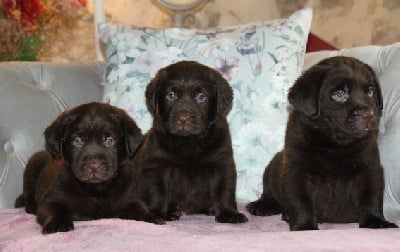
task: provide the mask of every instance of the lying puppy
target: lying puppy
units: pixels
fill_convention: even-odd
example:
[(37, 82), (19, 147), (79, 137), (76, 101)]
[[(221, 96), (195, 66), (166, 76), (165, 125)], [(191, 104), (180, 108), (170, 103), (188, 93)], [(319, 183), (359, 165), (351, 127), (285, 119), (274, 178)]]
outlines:
[(142, 191), (141, 195), (148, 205), (150, 210), (166, 220), (177, 220), (183, 212), (190, 214), (202, 214), (215, 215), (216, 222), (237, 223), (247, 222), (247, 218), (243, 214), (238, 212), (235, 199), (236, 177), (236, 172), (229, 129), (226, 117), (231, 108), (233, 96), (232, 90), (226, 80), (216, 71), (204, 65), (191, 61), (183, 61), (168, 66), (160, 70), (147, 87), (146, 92), (147, 107), (153, 116), (153, 126), (145, 136), (144, 142), (136, 158), (136, 163), (142, 167), (140, 182)]
[(38, 152), (31, 157), (24, 172), (23, 193), (16, 202), (17, 207), (25, 206), (26, 212), (36, 214), (38, 223), (42, 226), (42, 233), (51, 233), (68, 231), (74, 229), (73, 220), (84, 220), (114, 217), (139, 220), (161, 224), (163, 220), (152, 215), (138, 198), (137, 179), (137, 171), (132, 165), (131, 159), (142, 139), (142, 135), (140, 130), (132, 119), (122, 110), (107, 104), (93, 103), (88, 103), (63, 112), (45, 131), (46, 151)]
[(291, 230), (307, 230), (318, 229), (317, 223), (328, 222), (339, 223), (358, 222), (360, 228), (392, 228), (398, 226), (385, 220), (383, 213), (383, 199), (384, 181), (377, 143), (377, 130), (382, 107), (382, 97), (377, 78), (369, 66), (356, 59), (348, 57), (333, 57), (322, 61), (305, 72), (296, 82), (289, 92), (288, 98), (294, 108), (289, 117), (286, 133), (284, 150), (276, 155), (265, 170), (263, 181), (263, 193), (260, 199), (247, 205), (247, 210), (254, 215), (271, 215), (283, 212), (283, 219), (288, 220)]

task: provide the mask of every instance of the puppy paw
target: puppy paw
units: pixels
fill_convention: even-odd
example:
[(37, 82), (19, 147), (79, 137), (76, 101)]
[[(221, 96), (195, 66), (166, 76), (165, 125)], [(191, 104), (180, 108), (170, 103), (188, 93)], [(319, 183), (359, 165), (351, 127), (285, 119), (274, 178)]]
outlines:
[(25, 210), (26, 212), (32, 214), (36, 214), (36, 205), (31, 203), (27, 204), (26, 203)]
[(246, 207), (247, 210), (250, 214), (258, 216), (268, 216), (278, 214), (282, 212), (282, 208), (281, 207), (277, 201), (273, 199), (259, 199), (259, 200), (249, 203)]
[(72, 220), (67, 220), (63, 221), (61, 220), (53, 219), (48, 222), (42, 225), (42, 232), (43, 234), (47, 234), (59, 232), (66, 232), (74, 229), (74, 226)]
[(133, 220), (142, 221), (159, 225), (165, 224), (165, 219), (160, 216), (155, 215), (148, 212), (147, 213), (143, 213), (139, 215), (138, 214), (132, 215), (128, 215), (120, 216), (121, 219), (128, 219)]
[(318, 230), (318, 228), (317, 224), (309, 223), (300, 223), (298, 224), (294, 224), (290, 226), (290, 230), (293, 231), (299, 231), (314, 230)]
[(374, 229), (383, 228), (398, 228), (398, 226), (394, 223), (389, 222), (381, 218), (375, 217), (374, 216), (366, 219), (365, 221), (361, 222), (360, 221), (359, 227), (362, 228), (370, 228)]
[(139, 202), (133, 202), (130, 204), (119, 213), (118, 217), (122, 219), (128, 219), (140, 221), (143, 221), (160, 225), (165, 223), (165, 221), (163, 217), (154, 213), (155, 212), (151, 212)]
[(161, 217), (154, 215), (150, 215), (143, 221), (159, 225), (161, 225), (165, 224), (165, 220)]
[(204, 214), (210, 216), (215, 216), (215, 212), (213, 208), (209, 208), (205, 210)]
[(168, 212), (166, 215), (165, 219), (168, 221), (175, 221), (180, 219), (180, 218), (183, 214), (183, 212), (179, 210), (175, 210), (177, 211)]
[(287, 222), (288, 224), (289, 222), (289, 215), (287, 211), (285, 210), (283, 210), (282, 213), (281, 218), (282, 220)]
[(244, 223), (248, 221), (247, 217), (243, 214), (238, 212), (228, 211), (222, 211), (219, 215), (215, 217), (215, 219), (217, 222), (224, 223)]

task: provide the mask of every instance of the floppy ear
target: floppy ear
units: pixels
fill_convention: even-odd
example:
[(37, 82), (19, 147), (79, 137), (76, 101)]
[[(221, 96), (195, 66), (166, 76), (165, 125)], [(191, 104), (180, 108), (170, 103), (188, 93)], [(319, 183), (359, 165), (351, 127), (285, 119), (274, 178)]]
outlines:
[(296, 81), (289, 91), (288, 98), (289, 102), (293, 105), (294, 108), (302, 112), (307, 116), (318, 117), (320, 113), (319, 102), (320, 104), (320, 90), (327, 71), (327, 67), (315, 65), (301, 75)]
[(54, 121), (46, 128), (44, 133), (45, 137), (45, 146), (47, 151), (51, 154), (53, 158), (59, 158), (63, 155), (63, 151), (62, 146), (69, 127), (77, 118), (77, 114), (72, 114), (68, 109), (58, 116), (55, 121)]
[(120, 125), (122, 129), (125, 142), (126, 149), (128, 156), (133, 156), (141, 142), (143, 138), (143, 136), (140, 129), (135, 122), (125, 111), (121, 110), (118, 113), (114, 114), (112, 114), (112, 116)]
[(143, 137), (142, 133), (140, 129), (133, 120), (129, 118), (124, 124), (125, 125), (126, 143), (126, 148), (128, 155), (129, 156), (133, 156), (143, 139)]
[(168, 72), (166, 69), (163, 69), (159, 70), (155, 77), (150, 81), (146, 88), (145, 94), (146, 100), (146, 104), (149, 111), (152, 115), (154, 115), (156, 111), (157, 105), (157, 93), (163, 81), (167, 78)]
[(375, 75), (376, 80), (375, 78), (375, 86), (377, 93), (375, 96), (376, 103), (379, 109), (382, 110), (383, 110), (383, 98), (382, 93), (378, 79), (377, 79)]
[(225, 78), (218, 72), (214, 70), (212, 70), (209, 75), (210, 79), (214, 82), (214, 91), (216, 94), (217, 113), (222, 117), (224, 117), (228, 114), (232, 107), (233, 96), (233, 92), (231, 87)]
[(374, 87), (375, 85), (376, 94), (374, 95), (376, 103), (379, 109), (382, 110), (383, 108), (383, 101), (382, 92), (381, 90), (379, 81), (377, 76), (376, 75), (375, 71), (367, 64), (363, 63), (366, 68), (370, 71), (373, 77)]

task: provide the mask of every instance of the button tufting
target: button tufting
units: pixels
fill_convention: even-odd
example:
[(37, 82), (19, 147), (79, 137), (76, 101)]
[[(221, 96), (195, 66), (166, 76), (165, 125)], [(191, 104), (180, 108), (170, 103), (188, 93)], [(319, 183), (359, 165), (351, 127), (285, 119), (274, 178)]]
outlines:
[(13, 153), (14, 151), (14, 147), (12, 143), (11, 142), (7, 142), (3, 145), (5, 146), (3, 147), (5, 152), (9, 154)]
[(35, 86), (38, 90), (47, 90), (46, 84), (45, 83), (41, 83), (37, 82)]

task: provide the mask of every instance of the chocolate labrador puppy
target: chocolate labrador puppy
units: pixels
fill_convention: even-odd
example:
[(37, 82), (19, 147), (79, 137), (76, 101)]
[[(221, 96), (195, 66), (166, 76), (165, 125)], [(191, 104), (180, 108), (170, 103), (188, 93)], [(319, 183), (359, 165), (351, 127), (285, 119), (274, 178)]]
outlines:
[(98, 103), (87, 103), (63, 112), (45, 131), (46, 151), (38, 152), (31, 157), (24, 172), (23, 193), (16, 202), (17, 207), (25, 206), (26, 212), (36, 214), (38, 223), (42, 226), (42, 233), (64, 232), (74, 229), (73, 220), (85, 220), (116, 217), (126, 219), (140, 220), (160, 224), (164, 221), (150, 213), (138, 196), (137, 169), (133, 166), (131, 161), (142, 138), (141, 132), (134, 121), (122, 110), (111, 105)]
[(229, 129), (226, 117), (231, 108), (233, 96), (232, 89), (220, 73), (202, 64), (192, 61), (183, 61), (168, 66), (160, 70), (148, 85), (146, 91), (147, 106), (153, 117), (153, 125), (147, 134), (136, 158), (137, 165), (142, 167), (140, 182), (142, 191), (141, 195), (148, 205), (151, 211), (157, 214), (165, 220), (177, 220), (183, 212), (189, 214), (202, 214), (215, 215), (216, 222), (239, 223), (248, 221), (245, 215), (238, 212), (235, 198), (236, 178), (236, 172)]
[(309, 69), (295, 83), (288, 95), (289, 101), (293, 106), (287, 125), (284, 149), (275, 156), (267, 167), (263, 179), (263, 193), (260, 199), (247, 205), (248, 211), (254, 215), (271, 215), (283, 212), (283, 219), (288, 221), (291, 230), (307, 230), (318, 229), (317, 223), (325, 222), (338, 223), (358, 222), (360, 228), (393, 228), (398, 226), (385, 220), (383, 213), (383, 201), (384, 179), (377, 144), (377, 134), (382, 105), (382, 97), (377, 77), (369, 66), (354, 58), (348, 57), (333, 57), (324, 60)]

